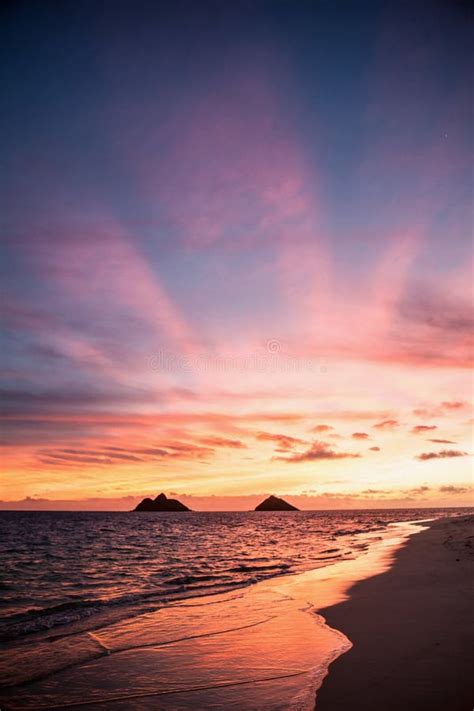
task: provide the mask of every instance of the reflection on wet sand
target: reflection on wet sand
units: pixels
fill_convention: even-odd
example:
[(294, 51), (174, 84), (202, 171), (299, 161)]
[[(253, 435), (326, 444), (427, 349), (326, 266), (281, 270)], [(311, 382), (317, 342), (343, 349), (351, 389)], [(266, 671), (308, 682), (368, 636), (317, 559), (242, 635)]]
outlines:
[[(355, 581), (386, 570), (399, 543), (421, 528), (404, 522), (390, 527), (386, 535), (356, 560), (342, 561), (327, 567), (284, 578), (268, 580), (241, 591), (181, 602), (148, 614), (46, 643), (24, 646), (12, 660), (8, 682), (17, 684), (2, 693), (2, 709), (44, 708), (131, 709), (210, 709), (215, 708), (256, 709), (313, 709), (316, 692), (332, 660), (350, 647), (350, 642), (339, 632), (328, 627), (315, 611), (344, 599), (345, 592)], [(33, 664), (42, 669), (43, 677), (28, 684), (21, 684)]]

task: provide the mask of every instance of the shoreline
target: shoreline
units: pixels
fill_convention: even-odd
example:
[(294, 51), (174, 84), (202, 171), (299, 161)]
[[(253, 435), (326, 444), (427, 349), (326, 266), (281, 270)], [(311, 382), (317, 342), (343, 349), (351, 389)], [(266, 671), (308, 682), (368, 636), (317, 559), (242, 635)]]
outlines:
[(40, 651), (33, 644), (12, 666), (13, 676), (33, 663), (42, 666), (46, 673), (42, 678), (10, 687), (1, 694), (4, 709), (68, 707), (138, 709), (154, 709), (159, 698), (160, 708), (177, 708), (296, 709), (308, 711), (314, 707), (315, 693), (326, 675), (329, 664), (351, 646), (344, 633), (327, 625), (318, 612), (322, 606), (345, 600), (347, 590), (354, 582), (382, 572), (390, 566), (396, 549), (408, 537), (416, 533), (420, 522), (404, 522), (390, 525), (385, 536), (356, 558), (300, 573), (268, 579), (239, 591), (198, 599), (192, 598), (170, 607), (102, 627), (92, 633), (85, 632), (44, 645)]
[(385, 572), (353, 583), (344, 601), (317, 609), (328, 625), (339, 630), (351, 640), (351, 648), (332, 662), (316, 698), (316, 711), (369, 711), (411, 709), (418, 711), (470, 711), (474, 698), (470, 659), (472, 654), (472, 598), (473, 588), (472, 565), (474, 558), (474, 515), (434, 520), (416, 536), (411, 538), (396, 551), (392, 565)]
[[(257, 561), (242, 566), (240, 580), (219, 579), (219, 573), (237, 573), (240, 566), (219, 571), (214, 580), (199, 584), (193, 579), (194, 571), (190, 572), (191, 580), (183, 579), (172, 581), (166, 580), (154, 590), (146, 590), (131, 594), (126, 589), (109, 600), (91, 597), (77, 598), (71, 601), (68, 597), (54, 600), (53, 606), (47, 603), (34, 609), (30, 606), (0, 617), (0, 644), (13, 645), (63, 637), (82, 632), (86, 632), (167, 606), (178, 604), (182, 601), (230, 593), (287, 575), (296, 575), (357, 557), (381, 535), (386, 537), (390, 525), (395, 522), (376, 521), (368, 529), (348, 530), (343, 538), (337, 540), (335, 536), (326, 535), (328, 550), (321, 550), (323, 557), (301, 562), (280, 557), (259, 566)], [(350, 535), (350, 541), (345, 540)]]
[[(253, 711), (312, 711), (331, 711), (349, 708), (356, 711), (393, 711), (405, 708), (461, 711), (472, 707), (458, 693), (466, 682), (470, 639), (460, 643), (457, 635), (464, 629), (455, 616), (466, 622), (469, 605), (466, 551), (471, 552), (467, 528), (474, 523), (474, 516), (390, 523), (385, 534), (358, 557), (311, 570), (265, 580), (240, 590), (181, 601), (174, 605), (52, 641), (45, 645), (27, 645), (10, 665), (12, 685), (0, 691), (2, 709), (80, 708), (97, 710), (146, 711), (159, 707), (168, 711), (219, 708)], [(442, 680), (437, 664), (447, 665), (454, 674), (453, 691), (439, 706), (439, 683), (433, 693), (426, 693), (430, 682)], [(451, 647), (439, 646), (438, 662), (434, 659), (428, 635), (415, 634), (417, 618), (423, 616), (430, 632), (440, 637), (450, 630)], [(425, 681), (419, 690), (405, 667), (417, 678), (410, 654), (423, 660)], [(35, 679), (21, 679), (23, 670), (40, 665), (45, 673)], [(435, 625), (425, 606), (439, 613), (439, 595), (445, 603)], [(426, 586), (430, 576), (436, 577), (436, 585)]]

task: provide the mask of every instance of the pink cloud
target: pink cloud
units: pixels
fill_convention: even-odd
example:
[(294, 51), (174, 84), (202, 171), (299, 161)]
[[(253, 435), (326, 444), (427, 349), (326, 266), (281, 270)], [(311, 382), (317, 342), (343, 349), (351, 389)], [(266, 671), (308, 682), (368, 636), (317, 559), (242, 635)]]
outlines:
[(264, 441), (275, 442), (279, 447), (278, 451), (284, 452), (293, 449), (296, 445), (306, 444), (305, 440), (286, 435), (263, 432), (258, 432), (255, 436), (257, 440)]
[(445, 401), (441, 403), (441, 407), (446, 410), (459, 410), (466, 409), (468, 405), (465, 401)]
[(352, 453), (336, 452), (330, 448), (330, 447), (326, 442), (315, 441), (308, 450), (302, 453), (295, 453), (288, 457), (276, 457), (275, 459), (294, 463), (298, 463), (310, 461), (342, 459), (347, 458), (358, 458), (362, 455)]
[(155, 445), (136, 447), (96, 446), (93, 450), (89, 447), (44, 449), (38, 451), (37, 455), (40, 462), (48, 466), (69, 467), (88, 465), (103, 466), (118, 466), (133, 463), (137, 464), (170, 459), (178, 459), (191, 460), (208, 458), (215, 453), (214, 448), (207, 446), (202, 446), (184, 442), (160, 441)]
[(464, 400), (448, 400), (435, 405), (429, 405), (422, 407), (417, 407), (413, 410), (413, 414), (417, 417), (425, 417), (429, 419), (436, 417), (445, 417), (455, 415), (469, 409), (469, 404)]
[(441, 417), (448, 415), (455, 414), (458, 412), (463, 411), (469, 408), (469, 405), (466, 401), (456, 400), (444, 401), (441, 404), (418, 407), (413, 410), (413, 414), (419, 417), (424, 417), (428, 418)]
[(374, 424), (373, 427), (380, 430), (390, 430), (395, 428), (398, 427), (399, 423), (397, 420), (392, 419), (388, 419), (378, 423)]
[(246, 445), (242, 441), (233, 439), (229, 439), (221, 437), (215, 436), (210, 436), (208, 437), (201, 437), (199, 440), (202, 444), (213, 447), (218, 447), (235, 449), (239, 449), (246, 448)]
[(412, 428), (411, 433), (416, 434), (422, 434), (431, 431), (438, 429), (436, 425), (429, 426), (427, 425), (417, 425)]

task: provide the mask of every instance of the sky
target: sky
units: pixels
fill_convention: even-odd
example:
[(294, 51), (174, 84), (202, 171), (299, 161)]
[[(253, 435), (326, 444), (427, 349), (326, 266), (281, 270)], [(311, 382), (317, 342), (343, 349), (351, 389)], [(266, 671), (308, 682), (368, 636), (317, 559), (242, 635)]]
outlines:
[(270, 493), (284, 496), (301, 508), (472, 505), (473, 407), (472, 118), (472, 14), (461, 0), (402, 3), (331, 0), (208, 2), (19, 2), (2, 10), (1, 68), (6, 104), (0, 120), (3, 159), (1, 202), (3, 319), (1, 508), (130, 509), (140, 498), (166, 491), (196, 509), (249, 509)]

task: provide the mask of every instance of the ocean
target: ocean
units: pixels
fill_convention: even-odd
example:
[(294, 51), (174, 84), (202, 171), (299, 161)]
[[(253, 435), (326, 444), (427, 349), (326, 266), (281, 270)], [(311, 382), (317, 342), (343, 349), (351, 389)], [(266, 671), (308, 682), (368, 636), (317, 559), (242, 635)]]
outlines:
[(318, 611), (340, 600), (347, 583), (382, 573), (390, 564), (390, 553), (424, 528), (409, 523), (464, 513), (464, 509), (355, 511), (186, 513), (58, 512), (0, 512), (0, 706), (11, 711), (23, 709), (71, 709), (129, 711), (191, 711), (196, 708), (256, 711), (313, 711), (315, 697), (332, 661), (352, 646), (343, 632), (327, 625)]
[(93, 629), (97, 625), (154, 610), (178, 599), (214, 594), (250, 585), (267, 578), (330, 565), (335, 562), (360, 556), (393, 522), (426, 519), (448, 514), (451, 510), (400, 510), (334, 511), (257, 513), (253, 512), (131, 513), (115, 512), (0, 512), (0, 642), (19, 640), (34, 634), (65, 634), (70, 631)]

